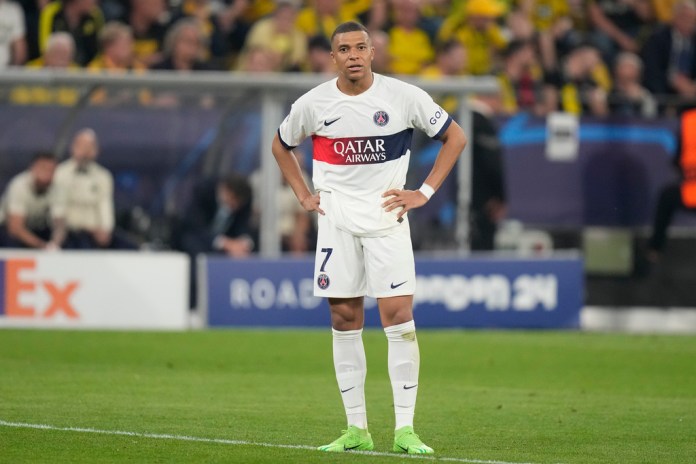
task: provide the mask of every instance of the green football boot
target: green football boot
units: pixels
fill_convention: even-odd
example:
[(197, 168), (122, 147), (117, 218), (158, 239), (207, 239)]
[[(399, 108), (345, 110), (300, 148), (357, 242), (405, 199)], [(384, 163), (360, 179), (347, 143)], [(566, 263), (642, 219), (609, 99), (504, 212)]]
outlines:
[(434, 450), (422, 442), (418, 435), (414, 431), (412, 426), (405, 426), (395, 431), (395, 436), (393, 450), (395, 452), (414, 454), (433, 454)]
[(349, 426), (338, 439), (327, 445), (319, 446), (317, 449), (321, 451), (332, 452), (341, 452), (357, 450), (374, 450), (374, 443), (368, 430), (353, 426)]

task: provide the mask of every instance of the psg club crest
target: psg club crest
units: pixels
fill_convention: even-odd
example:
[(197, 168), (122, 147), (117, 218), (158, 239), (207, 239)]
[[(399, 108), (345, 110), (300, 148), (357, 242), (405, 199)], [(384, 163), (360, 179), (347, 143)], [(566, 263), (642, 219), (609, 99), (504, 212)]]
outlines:
[(323, 273), (318, 276), (317, 280), (317, 284), (321, 290), (328, 288), (330, 284), (330, 280), (328, 275)]
[(389, 117), (387, 113), (384, 111), (379, 110), (375, 113), (373, 117), (373, 120), (376, 125), (382, 127), (386, 125), (389, 121)]

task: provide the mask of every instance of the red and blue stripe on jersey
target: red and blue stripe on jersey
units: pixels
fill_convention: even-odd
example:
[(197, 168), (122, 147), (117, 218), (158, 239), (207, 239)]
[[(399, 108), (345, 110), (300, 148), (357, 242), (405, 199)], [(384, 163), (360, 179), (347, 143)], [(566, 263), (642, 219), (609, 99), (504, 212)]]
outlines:
[(395, 134), (374, 136), (333, 138), (317, 135), (312, 135), (313, 145), (313, 160), (335, 165), (358, 165), (383, 163), (397, 159), (407, 154), (410, 148), (413, 133), (413, 129), (406, 129)]

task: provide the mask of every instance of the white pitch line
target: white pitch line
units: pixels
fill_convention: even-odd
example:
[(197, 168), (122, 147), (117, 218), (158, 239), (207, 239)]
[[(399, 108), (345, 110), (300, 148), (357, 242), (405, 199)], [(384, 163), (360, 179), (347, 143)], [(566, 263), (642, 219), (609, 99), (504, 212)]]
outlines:
[[(254, 446), (285, 449), (296, 449), (317, 451), (316, 446), (303, 445), (281, 444), (214, 438), (197, 437), (184, 435), (146, 433), (138, 432), (77, 427), (61, 427), (44, 424), (36, 424), (5, 421), (0, 419), (0, 427), (22, 428), (58, 431), (134, 437), (156, 439), (161, 439), (243, 446)], [(468, 459), (464, 458), (431, 456), (398, 454), (394, 453), (367, 451), (352, 451), (353, 454), (409, 459), (422, 459), (436, 461), (457, 462), (473, 464), (535, 464), (533, 463), (512, 462), (504, 461)]]

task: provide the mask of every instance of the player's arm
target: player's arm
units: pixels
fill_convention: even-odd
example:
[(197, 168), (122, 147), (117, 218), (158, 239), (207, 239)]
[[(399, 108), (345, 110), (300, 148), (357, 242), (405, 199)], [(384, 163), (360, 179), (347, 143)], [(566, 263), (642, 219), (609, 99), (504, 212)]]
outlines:
[(284, 177), (292, 189), (298, 200), (304, 209), (309, 212), (316, 211), (323, 215), (324, 211), (319, 206), (320, 201), (319, 194), (312, 194), (306, 183), (297, 159), (293, 153), (285, 147), (276, 132), (272, 145), (272, 152)]
[[(461, 127), (454, 121), (453, 121), (441, 137), (442, 145), (432, 169), (424, 183), (432, 187), (434, 191), (438, 190), (454, 166), (467, 143), (467, 139)], [(425, 197), (419, 190), (418, 192)]]
[[(467, 140), (462, 128), (453, 120), (440, 138), (442, 145), (432, 168), (424, 183), (424, 187), (418, 190), (403, 190), (393, 189), (386, 192), (381, 196), (388, 198), (382, 205), (386, 211), (391, 211), (397, 208), (402, 208), (396, 217), (400, 218), (409, 210), (423, 206), (428, 201), (430, 197), (442, 184), (458, 159), (466, 144)], [(427, 192), (428, 185), (433, 191)]]

